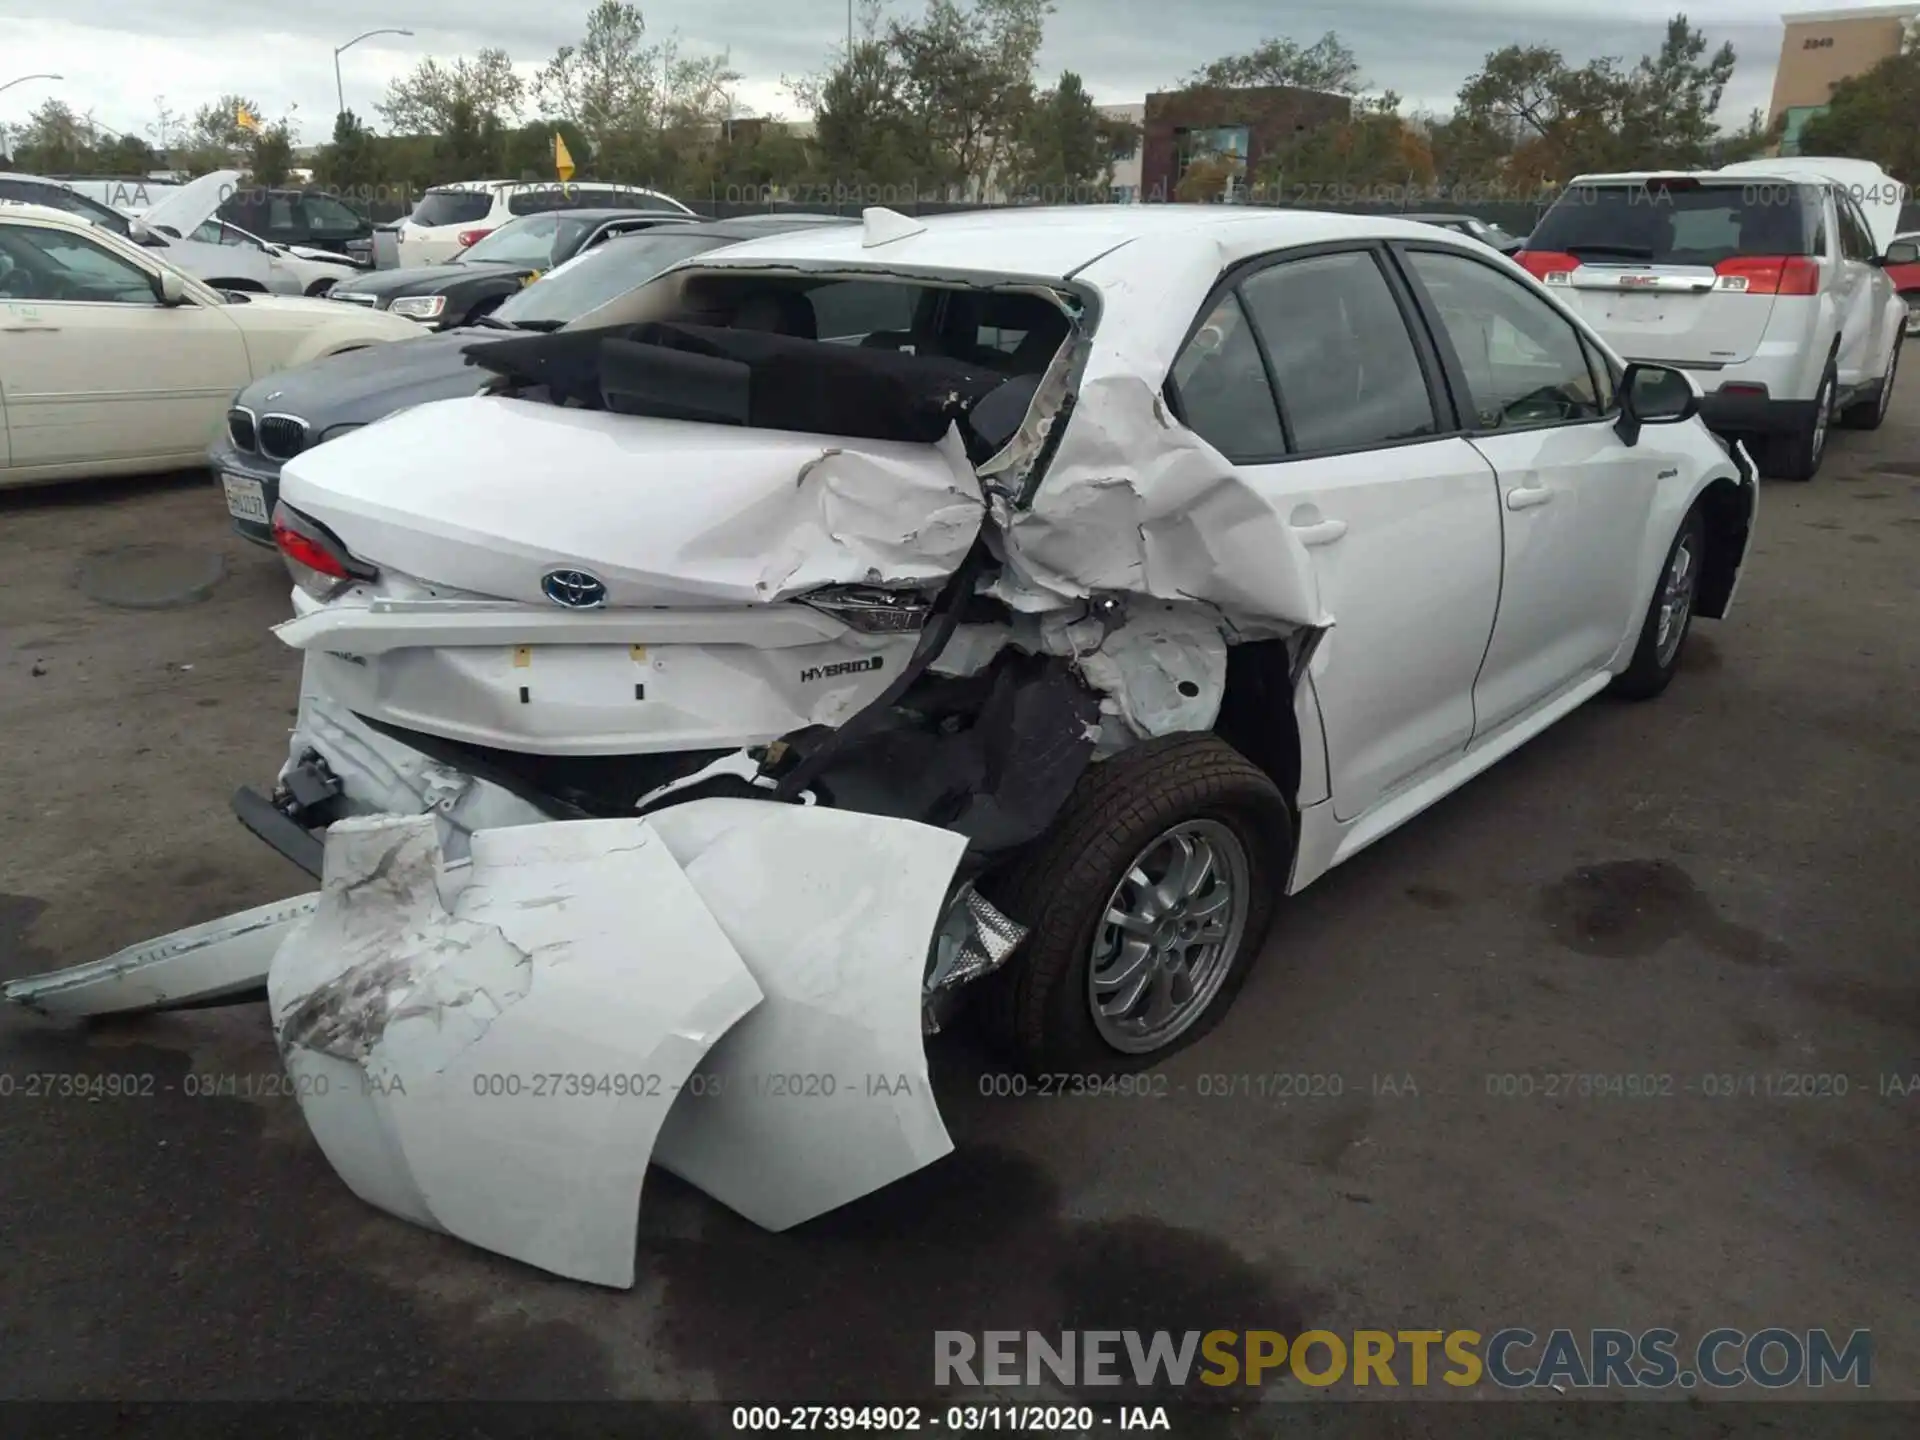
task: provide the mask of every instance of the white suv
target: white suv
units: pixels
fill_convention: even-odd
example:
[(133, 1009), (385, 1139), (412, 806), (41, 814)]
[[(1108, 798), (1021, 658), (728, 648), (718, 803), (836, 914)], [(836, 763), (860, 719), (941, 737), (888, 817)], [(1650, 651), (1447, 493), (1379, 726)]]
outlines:
[(659, 192), (642, 187), (596, 182), (519, 182), (491, 180), (429, 188), (397, 231), (398, 264), (405, 267), (444, 263), (512, 218), (551, 211), (596, 208), (662, 208), (693, 214), (686, 205)]
[(1851, 428), (1877, 429), (1886, 413), (1908, 317), (1885, 261), (1905, 189), (1867, 162), (1796, 159), (1752, 162), (1694, 174), (1611, 174), (1578, 177), (1548, 212), (1516, 259), (1569, 303), (1628, 359), (1671, 364), (1691, 372), (1705, 393), (1700, 413), (1717, 432), (1756, 439), (1763, 469), (1781, 479), (1810, 480), (1821, 464), (1832, 419)]

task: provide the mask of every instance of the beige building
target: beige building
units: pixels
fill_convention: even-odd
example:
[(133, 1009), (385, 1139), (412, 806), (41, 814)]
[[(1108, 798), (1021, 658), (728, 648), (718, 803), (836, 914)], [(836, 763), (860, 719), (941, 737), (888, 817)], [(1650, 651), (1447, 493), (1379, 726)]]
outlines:
[(1865, 72), (1883, 60), (1899, 53), (1907, 29), (1920, 15), (1920, 4), (1900, 4), (1783, 15), (1785, 34), (1768, 118), (1774, 122), (1786, 111), (1807, 111), (1827, 104), (1834, 84)]

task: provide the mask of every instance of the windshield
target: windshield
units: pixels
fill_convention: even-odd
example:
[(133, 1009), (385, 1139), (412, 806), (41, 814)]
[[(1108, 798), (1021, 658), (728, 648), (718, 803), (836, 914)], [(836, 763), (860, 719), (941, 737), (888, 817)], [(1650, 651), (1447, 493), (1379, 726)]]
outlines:
[(1568, 191), (1550, 210), (1527, 241), (1530, 250), (1574, 255), (1591, 263), (1615, 262), (1710, 266), (1736, 256), (1775, 257), (1813, 254), (1820, 204), (1800, 186), (1749, 181), (1745, 183), (1650, 187), (1640, 184), (1578, 186)]
[(510, 264), (545, 268), (554, 255), (571, 246), (586, 227), (586, 222), (549, 213), (511, 220), (458, 256), (461, 262)]
[(662, 231), (612, 239), (578, 256), (508, 299), (494, 313), (496, 319), (516, 325), (557, 328), (640, 286), (671, 265), (695, 255), (732, 243), (722, 237), (685, 235)]
[(425, 193), (416, 205), (409, 218), (414, 225), (432, 227), (458, 224), (470, 224), (484, 219), (491, 211), (493, 200), (492, 192), (483, 190), (432, 190)]

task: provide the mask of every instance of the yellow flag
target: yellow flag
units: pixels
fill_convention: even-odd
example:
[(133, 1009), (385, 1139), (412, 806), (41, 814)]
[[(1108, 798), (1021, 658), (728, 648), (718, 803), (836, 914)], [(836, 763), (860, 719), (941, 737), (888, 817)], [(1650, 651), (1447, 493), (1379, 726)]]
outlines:
[(236, 105), (235, 116), (235, 123), (237, 127), (251, 131), (257, 131), (261, 128), (259, 119), (247, 109), (245, 105)]
[(575, 166), (563, 137), (556, 130), (553, 142), (555, 164), (558, 178), (563, 181), (570, 180), (575, 172)]

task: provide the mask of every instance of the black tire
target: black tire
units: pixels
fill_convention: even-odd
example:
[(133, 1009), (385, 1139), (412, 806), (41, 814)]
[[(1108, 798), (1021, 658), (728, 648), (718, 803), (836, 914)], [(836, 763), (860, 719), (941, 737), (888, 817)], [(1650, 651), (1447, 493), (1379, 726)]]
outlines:
[(1873, 396), (1843, 410), (1838, 422), (1847, 429), (1861, 431), (1875, 431), (1882, 427), (1890, 406), (1905, 336), (1903, 332), (1896, 340), (1885, 374)]
[[(1771, 478), (1800, 482), (1810, 481), (1815, 477), (1824, 458), (1837, 387), (1837, 370), (1830, 359), (1815, 396), (1814, 413), (1800, 429), (1790, 434), (1772, 437), (1763, 469)], [(1821, 424), (1823, 413), (1827, 423)]]
[[(1207, 1034), (1229, 1007), (1267, 935), (1277, 898), (1288, 880), (1293, 844), (1292, 808), (1268, 776), (1214, 734), (1186, 734), (1145, 742), (1089, 769), (1048, 834), (983, 887), (993, 902), (1032, 931), (1012, 963), (984, 983), (985, 1021), (993, 1039), (1028, 1073), (1113, 1074), (1148, 1068)], [(1238, 841), (1247, 864), (1246, 907), (1237, 945), (1218, 962), (1224, 973), (1210, 997), (1180, 1030), (1149, 1050), (1130, 1052), (1108, 1042), (1093, 1021), (1089, 976), (1095, 940), (1117, 885), (1156, 838), (1189, 821), (1219, 825)]]
[(324, 277), (311, 283), (304, 293), (308, 298), (324, 298), (338, 282), (338, 277)]
[[(1656, 580), (1630, 666), (1610, 683), (1609, 693), (1624, 699), (1639, 701), (1655, 698), (1665, 691), (1677, 670), (1693, 620), (1693, 603), (1698, 591), (1698, 581), (1705, 563), (1705, 528), (1697, 507), (1688, 513), (1674, 538)], [(1681, 629), (1678, 639), (1666, 648), (1661, 645), (1660, 624), (1669, 581), (1684, 544), (1690, 556), (1686, 602), (1677, 619)]]

